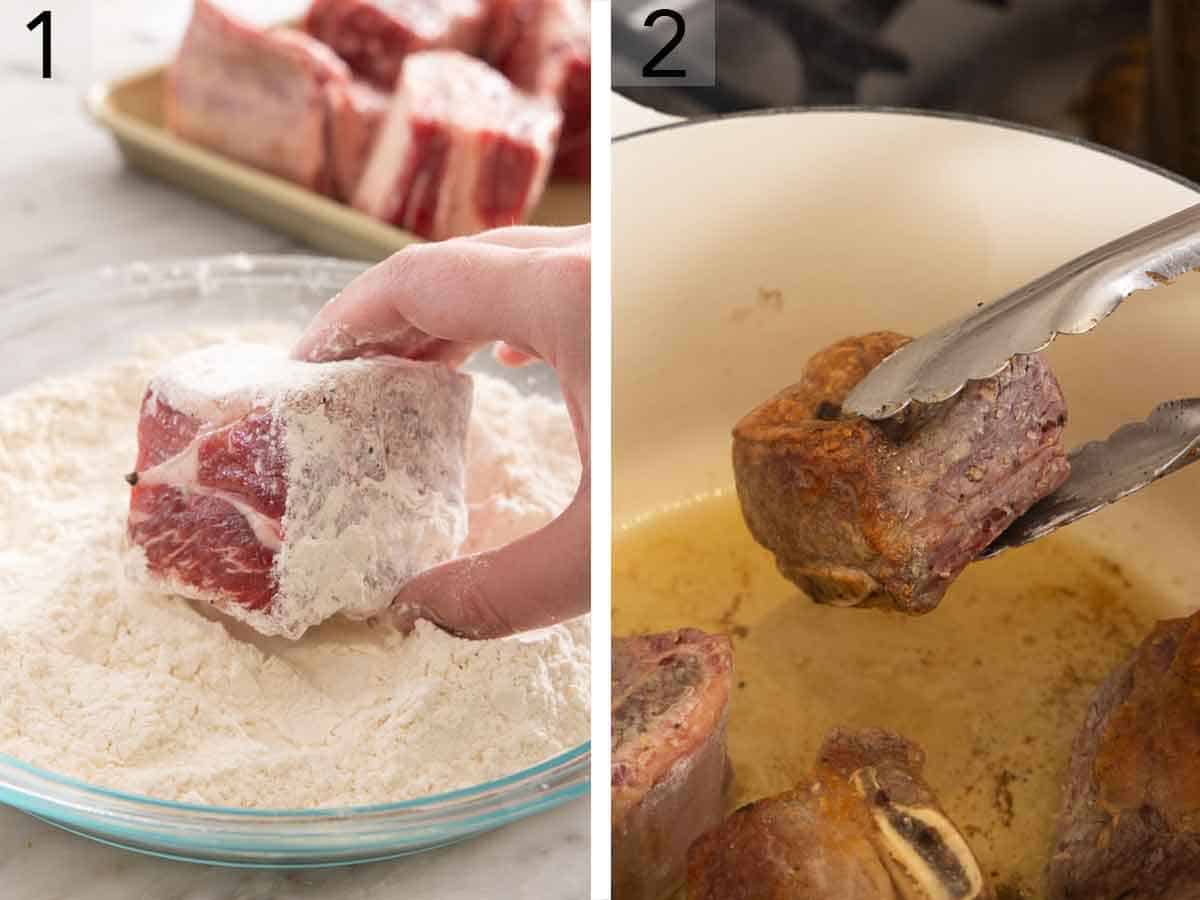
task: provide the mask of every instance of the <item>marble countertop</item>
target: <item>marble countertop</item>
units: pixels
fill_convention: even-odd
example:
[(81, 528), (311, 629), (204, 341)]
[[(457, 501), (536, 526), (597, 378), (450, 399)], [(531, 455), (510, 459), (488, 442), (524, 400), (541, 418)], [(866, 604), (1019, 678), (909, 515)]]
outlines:
[[(6, 124), (0, 150), (0, 195), (6, 200), (0, 220), (0, 293), (33, 280), (123, 262), (231, 252), (298, 252), (305, 249), (289, 239), (124, 167), (111, 139), (87, 119), (81, 104), (86, 84), (159, 63), (170, 56), (191, 9), (188, 0), (109, 0), (101, 5), (79, 0), (54, 3), (56, 42), (63, 39), (52, 80), (41, 80), (39, 59), (24, 25), (45, 4), (9, 3), (0, 17), (0, 104)], [(0, 806), (0, 895), (7, 900), (309, 900), (315, 898), (438, 900), (505, 897), (514, 900), (576, 900), (589, 895), (588, 801), (582, 799), (455, 847), (392, 862), (325, 870), (269, 871), (226, 869), (163, 861), (94, 843)], [(300, 13), (303, 0), (222, 0), (259, 21), (276, 21)]]

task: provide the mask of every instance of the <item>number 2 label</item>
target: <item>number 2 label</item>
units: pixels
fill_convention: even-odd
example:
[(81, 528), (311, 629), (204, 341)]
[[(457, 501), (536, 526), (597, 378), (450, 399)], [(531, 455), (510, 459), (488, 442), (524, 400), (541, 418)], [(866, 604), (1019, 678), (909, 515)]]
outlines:
[(644, 78), (685, 78), (687, 74), (686, 69), (678, 68), (663, 69), (657, 67), (679, 44), (683, 39), (686, 29), (684, 17), (675, 10), (662, 8), (654, 10), (647, 15), (644, 21), (644, 27), (653, 28), (655, 23), (660, 19), (665, 18), (671, 20), (675, 25), (674, 33), (667, 42), (645, 65), (641, 71)]

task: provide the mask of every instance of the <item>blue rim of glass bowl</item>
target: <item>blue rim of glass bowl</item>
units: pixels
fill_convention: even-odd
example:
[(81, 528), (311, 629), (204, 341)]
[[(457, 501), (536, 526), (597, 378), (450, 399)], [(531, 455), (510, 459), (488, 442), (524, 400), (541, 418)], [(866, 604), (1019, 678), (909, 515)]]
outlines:
[[(168, 858), (243, 866), (324, 866), (383, 859), (450, 844), (587, 794), (590, 789), (590, 740), (525, 769), (493, 780), (447, 792), (388, 803), (304, 809), (227, 807), (165, 800), (95, 785), (0, 754), (0, 801), (86, 837)], [(311, 287), (334, 291), (368, 265), (360, 262), (303, 254), (235, 254), (128, 264), (43, 280), (5, 294), (5, 317), (27, 331), (79, 299), (75, 288), (86, 286), (99, 292), (144, 294), (185, 288), (203, 277), (217, 284), (252, 286), (281, 281), (295, 283), (298, 277)]]
[(376, 860), (451, 844), (589, 793), (590, 741), (533, 766), (508, 776), (453, 791), (392, 803), (307, 809), (267, 809), (212, 806), (163, 800), (94, 785), (30, 765), (0, 753), (0, 801), (78, 833), (124, 847), (177, 859), (243, 865), (331, 865)]

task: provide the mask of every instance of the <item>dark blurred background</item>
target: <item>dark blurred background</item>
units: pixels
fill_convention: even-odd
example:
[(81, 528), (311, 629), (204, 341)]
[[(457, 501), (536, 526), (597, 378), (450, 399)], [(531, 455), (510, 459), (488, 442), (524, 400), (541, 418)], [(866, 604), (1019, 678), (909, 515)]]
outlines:
[[(689, 116), (777, 106), (813, 105), (890, 105), (969, 113), (1011, 120), (1097, 141), (1200, 179), (1200, 0), (717, 0), (717, 85), (713, 87), (617, 87), (627, 98), (667, 113)], [(645, 47), (632, 25), (645, 0), (614, 0), (613, 74), (633, 66)]]

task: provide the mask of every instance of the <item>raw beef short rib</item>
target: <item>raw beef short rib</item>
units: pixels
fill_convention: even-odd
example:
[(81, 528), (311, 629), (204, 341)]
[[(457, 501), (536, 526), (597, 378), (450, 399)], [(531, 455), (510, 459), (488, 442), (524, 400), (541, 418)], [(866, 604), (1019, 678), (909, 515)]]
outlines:
[(453, 51), (430, 51), (406, 57), (389, 112), (355, 195), (354, 205), (364, 212), (435, 241), (524, 221), (543, 192), (561, 121), (561, 113), (553, 102), (520, 93), (507, 79), (481, 61)]
[(471, 379), (441, 365), (380, 357), (322, 364), (295, 362), (273, 348), (244, 344), (220, 344), (176, 358), (153, 377), (142, 402), (127, 530), (134, 570), (170, 592), (211, 605), (263, 633), (293, 638), (336, 613), (361, 620), (385, 610), (400, 586), (415, 575), (454, 556), (466, 537), (465, 446), (471, 399)]
[(590, 173), (590, 43), (589, 5), (582, 0), (493, 0), (490, 24), (483, 57), (525, 92), (555, 98), (563, 112), (563, 122), (554, 167), (555, 174), (587, 180)]
[(693, 844), (688, 856), (688, 900), (980, 900), (993, 896), (976, 859), (956, 826), (945, 815), (922, 775), (925, 758), (920, 747), (896, 735), (875, 728), (856, 732), (837, 730), (828, 737), (819, 754), (812, 783), (743, 807)]
[(1132, 656), (1114, 671), (1096, 693), (1075, 742), (1059, 821), (1057, 847), (1047, 870), (1047, 896), (1052, 900), (1092, 900), (1105, 897), (1124, 900), (1200, 900), (1200, 612), (1189, 618), (1160, 622)]
[(591, 117), (590, 102), (591, 88), (590, 37), (578, 41), (562, 56), (556, 80), (558, 86), (554, 91), (563, 112), (563, 121), (553, 169), (555, 175), (586, 181), (590, 179), (590, 131)]
[(328, 149), (333, 181), (338, 198), (346, 202), (351, 202), (390, 104), (390, 97), (364, 81), (355, 80), (348, 82), (331, 82), (325, 86), (329, 106)]
[(486, 9), (481, 0), (314, 0), (306, 15), (304, 27), (307, 32), (330, 47), (349, 64), (355, 73), (388, 92), (394, 88), (404, 59), (410, 53), (433, 49), (452, 49), (474, 54), (479, 50), (486, 24)]
[(167, 74), (165, 96), (166, 127), (183, 138), (316, 191), (329, 192), (332, 188), (326, 149), (326, 84), (348, 80), (349, 69), (328, 47), (300, 32), (285, 29), (262, 30), (228, 15), (207, 0), (196, 0), (193, 16), (178, 53)]
[(774, 554), (780, 571), (818, 602), (842, 606), (886, 606), (911, 614), (931, 611), (960, 572), (1019, 515), (1066, 480), (1070, 467), (1060, 441), (1067, 409), (1055, 377), (1039, 355), (1015, 356), (996, 377), (969, 383), (955, 399), (915, 411), (904, 421), (873, 422), (863, 418), (842, 416), (841, 405), (852, 388), (877, 364), (910, 339), (887, 331), (841, 341), (813, 356), (799, 381), (750, 412), (734, 428), (733, 459), (737, 489), (745, 521), (756, 540)]
[(613, 639), (612, 728), (612, 883), (614, 900), (660, 900), (683, 881), (687, 848), (695, 837), (721, 820), (730, 773), (725, 747), (725, 734), (733, 670), (732, 648), (728, 638), (690, 629), (666, 633)]

